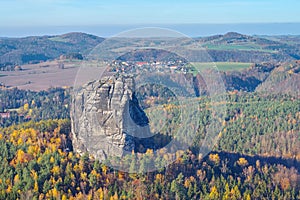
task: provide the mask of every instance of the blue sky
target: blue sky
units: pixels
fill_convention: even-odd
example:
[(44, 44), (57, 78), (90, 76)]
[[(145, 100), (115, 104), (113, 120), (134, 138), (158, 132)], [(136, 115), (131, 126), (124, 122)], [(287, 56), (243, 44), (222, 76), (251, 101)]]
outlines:
[(176, 0), (168, 0), (164, 1), (154, 0), (149, 1), (137, 0), (41, 0), (0, 0), (0, 27), (21, 26), (63, 26), (68, 25), (72, 26), (85, 25), (110, 24), (174, 24), (197, 23), (259, 23), (282, 22), (300, 22), (300, 16), (299, 12), (300, 4), (300, 0), (244, 0), (240, 1), (234, 0)]
[[(300, 22), (300, 16), (299, 12), (300, 4), (299, 0), (198, 0), (124, 0), (0, 0), (0, 37), (13, 36), (17, 37), (31, 35), (58, 34), (75, 31), (86, 32), (102, 36), (107, 36), (115, 34), (120, 31), (132, 28), (153, 25), (163, 27), (174, 28), (179, 31), (192, 35), (198, 35), (202, 30), (204, 35), (216, 34), (223, 33), (227, 31), (235, 31), (253, 34), (300, 34), (300, 24), (296, 24), (283, 26), (278, 26), (252, 25), (258, 23), (273, 23)], [(195, 26), (183, 26), (189, 24), (219, 24), (212, 27), (202, 26), (196, 31)], [(244, 24), (247, 23), (251, 26), (218, 26), (221, 24)], [(169, 25), (180, 24), (180, 27)]]

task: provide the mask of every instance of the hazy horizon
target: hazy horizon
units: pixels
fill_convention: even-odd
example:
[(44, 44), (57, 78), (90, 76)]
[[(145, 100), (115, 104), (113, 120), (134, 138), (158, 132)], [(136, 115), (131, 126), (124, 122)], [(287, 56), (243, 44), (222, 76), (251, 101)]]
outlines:
[(33, 36), (54, 35), (58, 35), (73, 32), (81, 32), (96, 35), (102, 37), (110, 37), (124, 31), (132, 29), (147, 27), (155, 27), (171, 29), (182, 33), (190, 37), (200, 37), (213, 35), (220, 34), (224, 34), (228, 32), (237, 32), (242, 34), (253, 35), (300, 35), (300, 23), (239, 23), (217, 24), (198, 24), (194, 23), (194, 24), (144, 24), (112, 25), (102, 25), (80, 26), (31, 26), (9, 27), (1, 27), (0, 37), (20, 37)]
[(148, 27), (154, 27), (169, 28), (192, 37), (220, 34), (231, 31), (252, 35), (300, 35), (300, 17), (298, 9), (300, 5), (300, 1), (296, 0), (246, 0), (242, 1), (230, 0), (179, 0), (175, 2), (170, 0), (159, 1), (159, 0), (148, 1), (128, 0), (126, 2), (119, 0), (105, 1), (91, 0), (3, 0), (0, 3), (0, 37), (18, 37), (38, 35), (56, 35), (71, 32), (84, 32), (104, 37), (108, 37), (129, 29)]

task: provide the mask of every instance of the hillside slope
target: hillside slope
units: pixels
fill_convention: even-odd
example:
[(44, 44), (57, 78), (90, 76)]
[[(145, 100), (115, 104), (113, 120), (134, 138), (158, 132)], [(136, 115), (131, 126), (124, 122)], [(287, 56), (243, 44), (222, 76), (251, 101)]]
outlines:
[(292, 44), (296, 44), (298, 38), (294, 38), (294, 40), (287, 43), (286, 41), (269, 39), (258, 36), (250, 36), (237, 33), (233, 32), (230, 32), (223, 35), (218, 35), (207, 37), (197, 39), (199, 43), (208, 50), (214, 61), (225, 61), (248, 62), (277, 62), (288, 61), (300, 58), (300, 50), (299, 46)]
[(256, 91), (261, 92), (276, 93), (274, 94), (282, 93), (286, 93), (299, 95), (300, 87), (300, 65), (296, 62), (292, 63), (286, 64), (280, 66), (273, 70), (268, 78), (260, 85), (256, 88)]
[(57, 58), (62, 55), (65, 55), (73, 53), (79, 53), (85, 55), (89, 53), (95, 46), (104, 40), (104, 39), (96, 36), (83, 33), (69, 33), (64, 35), (52, 36), (29, 37), (21, 38), (10, 38), (0, 39), (0, 65), (17, 65), (29, 63), (36, 63), (42, 61), (51, 60)]

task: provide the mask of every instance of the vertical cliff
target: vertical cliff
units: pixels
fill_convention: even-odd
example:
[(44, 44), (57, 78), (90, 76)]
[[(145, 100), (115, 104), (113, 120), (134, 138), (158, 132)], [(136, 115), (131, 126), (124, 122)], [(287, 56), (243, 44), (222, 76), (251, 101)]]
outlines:
[(72, 100), (71, 117), (72, 125), (73, 145), (75, 150), (80, 153), (88, 152), (97, 158), (103, 160), (110, 156), (117, 156), (119, 157), (135, 149), (134, 137), (144, 138), (150, 136), (150, 131), (148, 125), (149, 121), (146, 115), (140, 107), (137, 99), (135, 95), (135, 83), (133, 77), (129, 76), (120, 76), (118, 77), (107, 77), (87, 84), (76, 90)]

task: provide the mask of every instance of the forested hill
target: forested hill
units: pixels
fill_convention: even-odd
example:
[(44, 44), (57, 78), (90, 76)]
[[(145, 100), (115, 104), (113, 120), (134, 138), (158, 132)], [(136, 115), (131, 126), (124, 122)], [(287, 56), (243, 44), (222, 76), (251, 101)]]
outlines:
[(104, 40), (103, 38), (83, 33), (68, 33), (68, 34), (53, 36), (46, 36), (18, 38), (4, 38), (0, 39), (0, 65), (18, 65), (28, 63), (34, 63), (42, 61), (51, 60), (58, 58), (62, 55), (67, 55), (77, 53), (84, 55), (88, 54), (95, 46)]
[(296, 36), (289, 40), (283, 39), (288, 37), (271, 36), (267, 37), (263, 36), (253, 36), (245, 35), (233, 32), (230, 32), (223, 35), (218, 35), (207, 37), (197, 39), (208, 51), (212, 57), (214, 61), (230, 61), (228, 60), (243, 62), (256, 62), (256, 63), (268, 61), (268, 62), (273, 61), (286, 61), (292, 59), (300, 59), (300, 50), (299, 45), (300, 37)]

